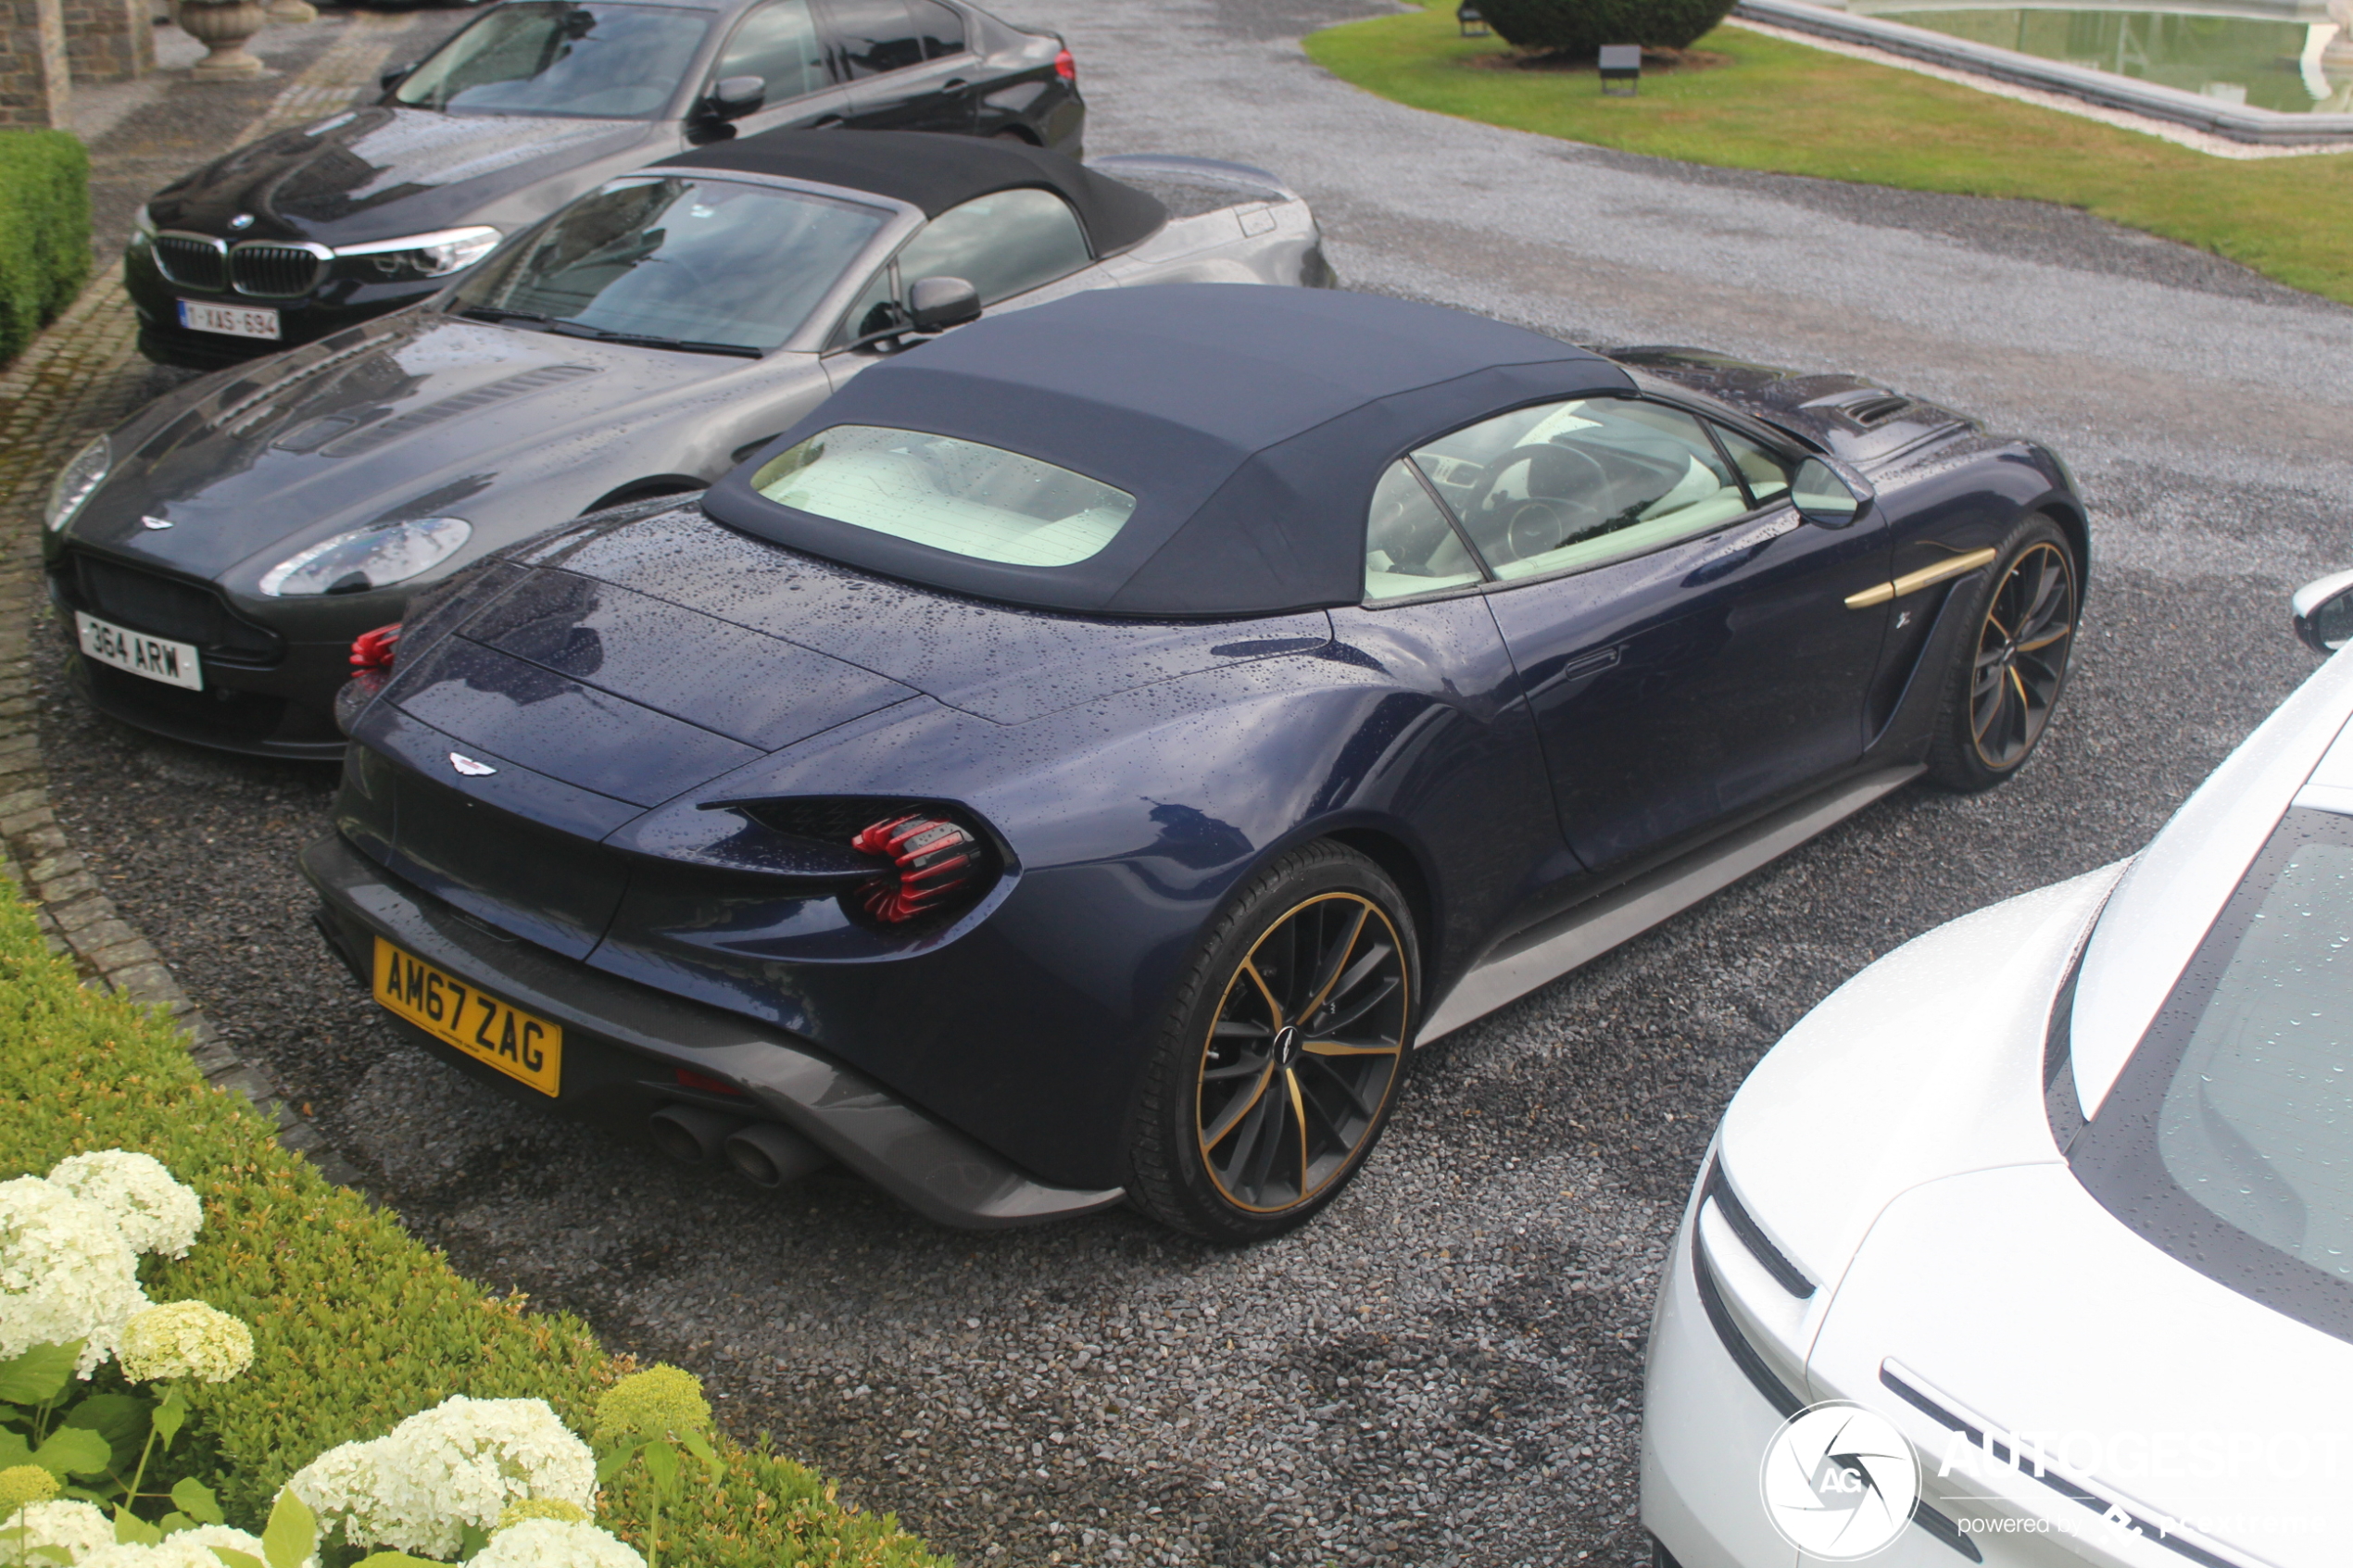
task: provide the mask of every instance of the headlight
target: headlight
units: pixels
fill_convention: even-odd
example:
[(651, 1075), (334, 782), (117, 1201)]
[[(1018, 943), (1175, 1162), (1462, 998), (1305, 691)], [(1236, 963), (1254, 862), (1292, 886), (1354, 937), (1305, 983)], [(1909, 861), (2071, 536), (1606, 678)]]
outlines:
[(335, 248), (335, 254), (345, 275), (366, 281), (422, 281), (448, 275), (477, 263), (501, 242), (502, 234), (495, 227), (478, 226)]
[(459, 549), (471, 535), (471, 524), (460, 518), (426, 518), (374, 526), (342, 534), (305, 550), (271, 569), (259, 581), (260, 592), (277, 596), (362, 592), (403, 582), (436, 565)]
[(50, 491), (44, 517), (48, 530), (62, 530), (107, 475), (111, 466), (111, 447), (109, 439), (103, 435), (83, 447), (58, 474)]

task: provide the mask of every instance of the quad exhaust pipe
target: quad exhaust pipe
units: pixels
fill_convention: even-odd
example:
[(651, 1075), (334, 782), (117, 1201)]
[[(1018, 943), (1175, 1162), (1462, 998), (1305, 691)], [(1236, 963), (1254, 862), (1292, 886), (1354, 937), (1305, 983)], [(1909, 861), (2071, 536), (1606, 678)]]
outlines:
[(749, 1122), (739, 1117), (686, 1105), (673, 1105), (652, 1113), (646, 1125), (650, 1139), (662, 1153), (686, 1164), (701, 1167), (722, 1161), (756, 1185), (773, 1189), (789, 1184), (827, 1162), (828, 1157), (802, 1135), (773, 1123)]
[(724, 1152), (730, 1164), (742, 1175), (758, 1185), (774, 1188), (787, 1185), (827, 1162), (827, 1157), (804, 1136), (774, 1123), (753, 1123), (737, 1129), (724, 1141)]

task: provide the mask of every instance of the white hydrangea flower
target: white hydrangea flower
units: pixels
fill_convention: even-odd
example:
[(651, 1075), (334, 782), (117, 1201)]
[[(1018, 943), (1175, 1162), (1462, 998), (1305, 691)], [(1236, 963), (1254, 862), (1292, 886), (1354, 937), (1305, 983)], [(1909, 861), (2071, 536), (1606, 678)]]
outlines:
[(644, 1559), (635, 1549), (605, 1530), (588, 1524), (543, 1519), (523, 1520), (497, 1532), (487, 1547), (469, 1561), (472, 1568), (644, 1568)]
[(26, 1505), (0, 1529), (0, 1563), (14, 1568), (21, 1564), (39, 1563), (44, 1568), (55, 1568), (52, 1559), (32, 1557), (33, 1552), (44, 1548), (64, 1550), (78, 1566), (84, 1555), (114, 1543), (114, 1525), (100, 1509), (82, 1501), (47, 1500)]
[[(263, 1542), (250, 1534), (222, 1525), (204, 1525), (167, 1537), (161, 1542), (150, 1545), (114, 1543), (77, 1558), (73, 1568), (224, 1568), (224, 1562), (211, 1549), (220, 1547), (245, 1553), (266, 1563)], [(303, 1568), (318, 1568), (316, 1556), (306, 1559)]]
[(61, 1161), (51, 1171), (48, 1181), (103, 1209), (113, 1217), (126, 1242), (138, 1253), (180, 1258), (186, 1256), (202, 1223), (202, 1205), (194, 1190), (177, 1181), (161, 1162), (147, 1154), (119, 1150), (102, 1150), (75, 1155)]
[(183, 1300), (147, 1308), (134, 1314), (125, 1325), (117, 1349), (123, 1376), (139, 1382), (192, 1377), (208, 1384), (221, 1383), (244, 1372), (254, 1360), (252, 1334), (242, 1321), (198, 1300)]
[(456, 1395), (433, 1409), (409, 1417), (383, 1437), (333, 1449), (294, 1476), (288, 1485), (317, 1515), (322, 1535), (340, 1523), (351, 1545), (386, 1547), (428, 1557), (449, 1558), (459, 1549), (465, 1526), (490, 1531), (509, 1504), (527, 1498), (554, 1498), (591, 1512), (596, 1486), (594, 1455), (542, 1399), (480, 1399)]
[(125, 1323), (148, 1302), (137, 1280), (135, 1257), (108, 1211), (41, 1177), (24, 1176), (0, 1184), (0, 1362), (14, 1358), (34, 1345), (84, 1342), (76, 1371), (83, 1379), (112, 1355)]

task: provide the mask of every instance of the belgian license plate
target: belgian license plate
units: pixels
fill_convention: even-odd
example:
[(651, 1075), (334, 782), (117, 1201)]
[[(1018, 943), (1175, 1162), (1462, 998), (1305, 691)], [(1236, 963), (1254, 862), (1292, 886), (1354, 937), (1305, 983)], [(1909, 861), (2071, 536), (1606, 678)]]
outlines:
[(138, 633), (78, 610), (76, 616), (79, 646), (84, 654), (115, 667), (155, 681), (192, 690), (204, 689), (198, 649), (195, 646)]
[(178, 303), (182, 324), (191, 329), (247, 338), (274, 341), (282, 337), (279, 310), (270, 307), (222, 305), (181, 299)]
[(478, 1060), (552, 1098), (560, 1093), (562, 1028), (459, 981), (380, 937), (374, 941), (374, 998), (390, 1011)]

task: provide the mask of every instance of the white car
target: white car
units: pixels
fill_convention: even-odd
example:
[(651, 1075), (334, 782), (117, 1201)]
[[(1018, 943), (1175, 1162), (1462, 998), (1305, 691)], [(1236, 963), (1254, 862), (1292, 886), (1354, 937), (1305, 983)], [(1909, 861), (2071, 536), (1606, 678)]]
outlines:
[[(1730, 1104), (1689, 1203), (1663, 1282), (1649, 1352), (1640, 1509), (1661, 1568), (1783, 1568), (1865, 1559), (1894, 1568), (2083, 1564), (2133, 1568), (2340, 1568), (2353, 1561), (2353, 654), (2324, 665), (2231, 756), (2139, 857), (1953, 921), (1872, 964), (1823, 1002), (1768, 1053)], [(2296, 596), (2298, 633), (2331, 649), (2353, 636), (2353, 573)]]

